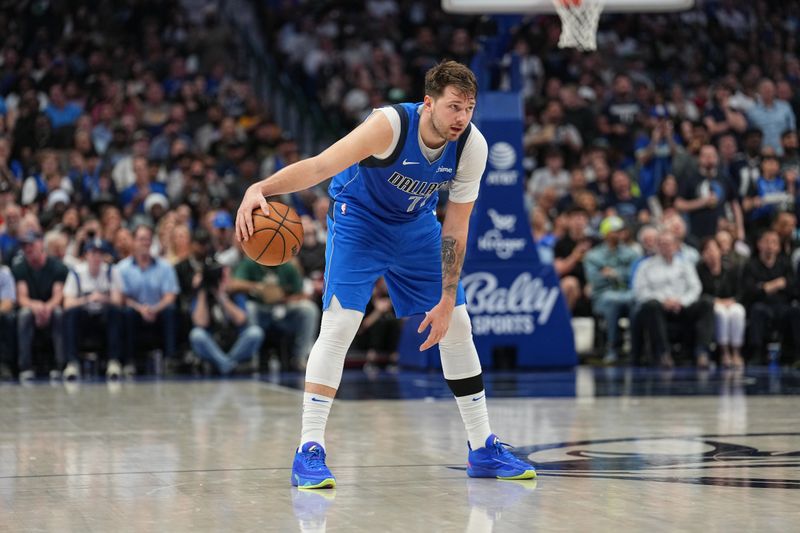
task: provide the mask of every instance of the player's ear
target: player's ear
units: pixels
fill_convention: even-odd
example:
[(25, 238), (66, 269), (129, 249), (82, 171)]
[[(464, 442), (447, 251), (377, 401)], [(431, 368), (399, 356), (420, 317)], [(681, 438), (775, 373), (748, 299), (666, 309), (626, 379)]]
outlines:
[(428, 110), (426, 111), (431, 111), (432, 109), (433, 98), (431, 96), (426, 94), (423, 99), (423, 103), (424, 109)]

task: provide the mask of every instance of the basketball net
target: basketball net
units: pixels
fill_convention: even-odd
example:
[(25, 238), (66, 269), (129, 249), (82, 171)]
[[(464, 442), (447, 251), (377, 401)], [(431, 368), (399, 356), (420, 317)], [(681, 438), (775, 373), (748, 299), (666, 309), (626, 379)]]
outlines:
[(553, 3), (562, 23), (562, 29), (558, 45), (561, 48), (577, 48), (584, 51), (596, 50), (596, 38), (599, 19), (603, 8), (604, 0), (553, 0)]

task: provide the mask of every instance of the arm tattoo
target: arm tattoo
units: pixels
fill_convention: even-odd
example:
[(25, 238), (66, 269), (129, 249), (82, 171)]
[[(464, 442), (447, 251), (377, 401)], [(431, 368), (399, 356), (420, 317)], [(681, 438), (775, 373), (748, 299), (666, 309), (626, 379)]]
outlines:
[(457, 240), (451, 236), (445, 236), (442, 240), (442, 267), (443, 293), (456, 294), (460, 273), (463, 263), (465, 251), (463, 248), (459, 249)]

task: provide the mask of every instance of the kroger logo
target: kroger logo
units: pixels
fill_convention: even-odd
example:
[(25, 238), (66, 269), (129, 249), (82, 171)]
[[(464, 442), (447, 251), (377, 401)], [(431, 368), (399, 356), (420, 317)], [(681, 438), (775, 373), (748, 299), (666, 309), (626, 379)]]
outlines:
[(492, 221), (493, 227), (478, 237), (478, 249), (482, 251), (494, 252), (500, 260), (505, 260), (510, 259), (516, 253), (525, 249), (526, 243), (526, 239), (522, 238), (508, 238), (501, 232), (514, 232), (517, 216), (498, 213), (495, 209), (488, 209), (487, 213)]
[(493, 209), (488, 209), (487, 213), (489, 216), (495, 229), (502, 231), (514, 231), (517, 215), (504, 215), (499, 213)]
[(516, 153), (513, 147), (509, 143), (503, 142), (497, 142), (491, 146), (488, 157), (489, 161), (494, 168), (501, 170), (507, 170), (513, 167), (516, 161)]

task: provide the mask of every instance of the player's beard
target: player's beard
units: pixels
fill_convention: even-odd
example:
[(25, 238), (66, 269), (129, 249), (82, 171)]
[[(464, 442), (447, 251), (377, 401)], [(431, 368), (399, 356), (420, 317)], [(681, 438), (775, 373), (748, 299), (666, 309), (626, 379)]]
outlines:
[(431, 116), (431, 126), (437, 135), (445, 142), (450, 141), (456, 139), (450, 139), (449, 134), (450, 128), (441, 128), (439, 124), (437, 124), (437, 120), (434, 113), (432, 111)]

